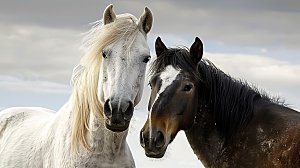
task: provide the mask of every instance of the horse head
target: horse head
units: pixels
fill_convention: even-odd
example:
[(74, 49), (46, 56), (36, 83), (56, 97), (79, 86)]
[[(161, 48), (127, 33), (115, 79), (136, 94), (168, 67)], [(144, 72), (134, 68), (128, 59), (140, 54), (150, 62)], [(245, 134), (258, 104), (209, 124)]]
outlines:
[[(104, 115), (106, 119), (106, 127), (113, 131), (125, 131), (128, 127), (133, 113), (134, 107), (141, 99), (143, 87), (146, 65), (150, 58), (150, 51), (146, 40), (146, 34), (150, 31), (152, 24), (152, 15), (149, 9), (146, 7), (144, 12), (138, 21), (133, 15), (127, 14), (117, 15), (112, 11), (112, 6), (108, 6), (104, 12), (103, 19), (104, 26), (105, 25), (113, 24), (121, 19), (130, 23), (130, 26), (116, 27), (118, 29), (128, 29), (128, 34), (125, 34), (118, 39), (103, 48), (102, 51), (103, 62), (100, 70), (99, 83), (99, 88), (98, 92), (100, 101), (103, 106)], [(133, 31), (129, 30), (133, 29)]]
[(146, 122), (140, 133), (140, 142), (145, 151), (146, 155), (149, 157), (159, 158), (163, 156), (168, 146), (172, 141), (180, 130), (186, 130), (192, 126), (196, 113), (198, 98), (198, 84), (200, 77), (197, 68), (197, 63), (201, 60), (203, 51), (203, 45), (200, 39), (196, 38), (189, 51), (183, 48), (168, 49), (158, 36), (155, 45), (157, 58), (151, 67), (152, 76), (149, 83), (151, 87), (151, 94), (148, 106), (149, 114)]

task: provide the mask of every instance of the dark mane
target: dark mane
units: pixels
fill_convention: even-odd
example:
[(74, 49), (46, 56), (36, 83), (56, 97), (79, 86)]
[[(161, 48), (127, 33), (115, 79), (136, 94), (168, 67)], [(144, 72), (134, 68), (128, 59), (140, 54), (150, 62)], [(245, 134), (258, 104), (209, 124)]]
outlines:
[(246, 126), (251, 119), (253, 115), (254, 106), (254, 102), (256, 99), (261, 98), (271, 103), (277, 103), (277, 100), (273, 100), (265, 94), (261, 94), (255, 87), (251, 87), (247, 82), (235, 79), (226, 74), (220, 70), (212, 63), (208, 59), (203, 59), (198, 66), (203, 82), (200, 83), (199, 92), (204, 102), (207, 107), (211, 111), (213, 119), (219, 132), (226, 138), (230, 138), (239, 128)]
[(192, 74), (195, 78), (200, 80), (200, 75), (197, 70), (197, 66), (192, 60), (190, 56), (189, 51), (187, 48), (169, 48), (169, 49), (163, 52), (152, 64), (150, 68), (150, 75), (153, 75), (154, 73), (158, 73), (163, 71), (166, 67), (166, 66), (171, 65), (175, 68), (177, 69), (181, 69), (188, 72)]

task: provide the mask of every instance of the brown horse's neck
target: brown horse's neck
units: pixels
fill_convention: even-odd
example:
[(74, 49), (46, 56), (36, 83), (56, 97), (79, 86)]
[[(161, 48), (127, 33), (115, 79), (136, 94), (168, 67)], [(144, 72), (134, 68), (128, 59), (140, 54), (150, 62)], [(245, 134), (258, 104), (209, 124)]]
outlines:
[(200, 110), (195, 119), (195, 122), (191, 129), (185, 131), (188, 140), (194, 152), (205, 167), (217, 167), (219, 168), (238, 167), (295, 167), (300, 166), (300, 114), (293, 110), (270, 102), (262, 98), (255, 101), (253, 115), (247, 126), (236, 131), (230, 139), (224, 137), (217, 128), (216, 123), (211, 115), (212, 113), (209, 107), (204, 105), (200, 106)]
[(201, 105), (198, 113), (195, 118), (194, 124), (190, 129), (186, 130), (185, 131), (188, 140), (194, 152), (205, 167), (212, 167), (212, 166), (217, 159), (218, 157), (221, 153), (223, 146), (225, 142), (217, 130), (217, 129), (214, 122), (213, 121), (208, 108), (206, 105)]

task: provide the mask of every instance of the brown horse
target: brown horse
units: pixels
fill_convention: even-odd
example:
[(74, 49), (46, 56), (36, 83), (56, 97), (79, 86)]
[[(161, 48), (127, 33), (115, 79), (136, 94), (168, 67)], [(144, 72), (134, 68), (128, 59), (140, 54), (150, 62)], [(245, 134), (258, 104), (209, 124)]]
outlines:
[(203, 51), (203, 45), (200, 39), (196, 38), (189, 51), (184, 48), (167, 48), (158, 36), (155, 46), (157, 57), (151, 68), (151, 79), (149, 83), (152, 89), (148, 107), (149, 112), (147, 121), (141, 131), (140, 136), (141, 145), (145, 149), (145, 153), (148, 157), (159, 158), (163, 157), (168, 145), (172, 142), (179, 130), (184, 130), (188, 140), (194, 152), (198, 158), (206, 167), (227, 168), (251, 168), (256, 167), (269, 168), (273, 167), (288, 168), (300, 168), (300, 113), (285, 106), (277, 100), (273, 99), (261, 93), (256, 89), (250, 86), (245, 82), (234, 79), (217, 68), (208, 60), (202, 59)]

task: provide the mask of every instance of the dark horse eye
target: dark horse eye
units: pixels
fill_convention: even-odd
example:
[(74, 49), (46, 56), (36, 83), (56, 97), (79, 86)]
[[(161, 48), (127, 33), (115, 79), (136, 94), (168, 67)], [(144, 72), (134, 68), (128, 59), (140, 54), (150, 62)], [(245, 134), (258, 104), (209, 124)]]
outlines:
[(147, 63), (151, 58), (151, 56), (146, 57), (143, 61), (145, 63)]
[(150, 82), (148, 84), (152, 90), (152, 86)]
[(190, 91), (193, 87), (193, 85), (191, 84), (187, 84), (189, 85), (185, 85), (183, 91), (187, 91), (186, 92)]
[(105, 58), (107, 58), (107, 53), (104, 51), (102, 51), (102, 56)]

